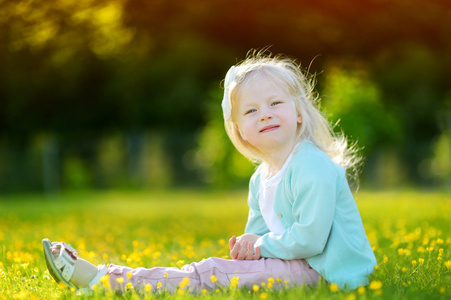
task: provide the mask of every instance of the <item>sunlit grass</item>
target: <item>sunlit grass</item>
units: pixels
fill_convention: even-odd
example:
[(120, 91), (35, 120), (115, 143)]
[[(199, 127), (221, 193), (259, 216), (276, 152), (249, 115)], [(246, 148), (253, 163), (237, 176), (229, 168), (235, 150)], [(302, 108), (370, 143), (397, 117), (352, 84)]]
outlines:
[[(227, 257), (228, 253), (227, 241), (230, 236), (242, 234), (247, 217), (246, 192), (205, 192), (190, 190), (135, 192), (100, 192), (63, 194), (50, 197), (32, 195), (24, 196), (2, 196), (0, 204), (0, 299), (23, 299), (78, 298), (74, 292), (57, 285), (48, 274), (42, 254), (41, 240), (45, 237), (58, 241), (65, 241), (75, 247), (81, 256), (96, 264), (111, 263), (126, 265), (133, 267), (172, 266), (179, 267), (186, 263), (212, 256)], [(231, 287), (218, 287), (217, 291), (201, 293), (198, 298), (273, 298), (296, 299), (302, 298), (361, 299), (401, 298), (408, 299), (450, 298), (450, 274), (451, 264), (449, 253), (451, 243), (449, 213), (451, 209), (451, 195), (444, 193), (394, 192), (370, 192), (360, 191), (356, 198), (368, 236), (378, 260), (378, 268), (372, 276), (370, 285), (353, 291), (340, 291), (336, 285), (322, 285), (314, 289), (273, 289), (279, 283), (268, 277), (268, 282), (256, 284), (252, 290), (236, 290), (231, 281)], [(114, 297), (113, 293), (106, 292), (100, 284), (94, 295), (95, 298)], [(181, 291), (175, 295), (162, 294), (158, 298), (193, 297)], [(137, 298), (137, 293), (130, 290), (125, 297)], [(154, 297), (149, 292), (144, 297)]]

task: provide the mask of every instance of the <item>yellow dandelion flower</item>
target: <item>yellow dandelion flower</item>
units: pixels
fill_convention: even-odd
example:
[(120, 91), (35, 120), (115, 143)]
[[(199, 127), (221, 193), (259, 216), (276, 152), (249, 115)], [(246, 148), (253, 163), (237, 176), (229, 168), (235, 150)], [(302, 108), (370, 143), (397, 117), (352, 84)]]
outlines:
[(120, 284), (122, 284), (124, 282), (124, 278), (122, 277), (120, 277), (115, 280)]
[(253, 291), (255, 292), (259, 291), (260, 287), (258, 285), (254, 284), (253, 287)]
[(259, 299), (267, 299), (268, 298), (268, 294), (264, 292), (262, 293), (261, 293), (259, 297), (261, 298)]
[(440, 245), (444, 243), (444, 240), (439, 238), (436, 240), (436, 243)]
[(267, 287), (268, 289), (272, 289), (273, 285), (273, 283), (269, 282), (268, 281)]
[(78, 290), (74, 287), (71, 287), (70, 290), (73, 294), (74, 293)]
[(185, 288), (188, 284), (189, 286), (189, 282), (190, 282), (188, 277), (184, 277), (180, 283), (179, 285), (181, 288)]
[(445, 249), (441, 248), (439, 250), (439, 254), (443, 254), (444, 250)]
[(369, 286), (369, 289), (374, 290), (378, 290), (382, 288), (382, 282), (380, 281), (372, 281)]
[(164, 274), (165, 279), (166, 278), (168, 277), (168, 273), (166, 271)]
[(419, 258), (418, 262), (422, 264), (424, 264), (424, 259), (423, 258)]
[(289, 281), (288, 283), (288, 280), (284, 280), (284, 284), (287, 285), (288, 285)]
[(185, 293), (183, 289), (178, 289), (177, 292), (178, 295), (184, 295)]
[(417, 252), (420, 253), (424, 253), (425, 251), (424, 247), (421, 246), (417, 248)]
[(443, 286), (442, 286), (439, 291), (441, 294), (444, 294), (446, 290), (447, 289)]
[(128, 272), (127, 274), (127, 278), (130, 280), (132, 277), (132, 272)]
[(203, 295), (207, 294), (207, 290), (206, 289), (202, 289), (201, 292)]
[(237, 275), (236, 277), (232, 277), (231, 281), (230, 282), (230, 288), (233, 289), (237, 287), (239, 282), (239, 278)]
[(406, 273), (404, 272), (407, 272), (407, 268), (406, 267), (402, 267), (401, 271), (402, 269), (402, 272)]
[(146, 292), (150, 292), (152, 289), (152, 285), (150, 284), (146, 284), (145, 286), (145, 290)]
[(268, 277), (268, 283), (274, 283), (275, 282), (274, 278), (270, 277), (269, 279)]
[(363, 286), (360, 286), (357, 290), (358, 294), (362, 295), (365, 294), (366, 290), (367, 289)]
[(339, 287), (338, 284), (334, 283), (331, 283), (329, 287), (330, 291), (334, 292), (338, 292), (339, 291)]
[(130, 282), (126, 284), (126, 286), (128, 289), (132, 289), (133, 288), (133, 284)]
[(427, 246), (426, 251), (431, 252), (434, 250), (434, 247), (428, 247)]
[(212, 275), (210, 278), (210, 280), (214, 283), (218, 282), (217, 281), (217, 279), (215, 275)]
[(400, 248), (397, 250), (399, 255), (402, 255), (404, 253), (404, 249), (402, 248)]
[(109, 254), (105, 253), (102, 255), (104, 260), (107, 260), (109, 256), (107, 255)]
[(379, 268), (378, 264), (377, 266), (376, 264), (374, 268), (376, 269), (374, 270), (376, 270), (380, 269)]
[(95, 284), (93, 285), (92, 285), (91, 289), (94, 291), (98, 290), (97, 289), (97, 285)]
[(444, 263), (444, 264), (446, 268), (450, 269), (451, 267), (451, 261), (449, 260)]
[(224, 246), (226, 243), (224, 239), (220, 239), (218, 242), (218, 243), (220, 246)]
[(216, 289), (215, 292), (218, 293), (221, 291), (218, 289)]
[(264, 283), (263, 281), (261, 284), (262, 287), (265, 287), (266, 285), (265, 281)]
[(353, 293), (351, 294), (349, 294), (346, 298), (346, 300), (355, 300), (356, 299), (356, 295)]
[(418, 261), (414, 260), (411, 262), (413, 266), (416, 266), (417, 262)]
[(157, 284), (157, 288), (161, 288), (162, 284), (163, 283), (159, 282)]
[(282, 279), (278, 278), (276, 278), (276, 281), (279, 283), (283, 282), (282, 281)]
[(384, 259), (384, 263), (386, 263), (388, 261), (388, 257), (386, 256), (385, 255), (383, 261)]
[(177, 263), (178, 266), (180, 267), (184, 265), (185, 263), (185, 261), (183, 260), (178, 260)]

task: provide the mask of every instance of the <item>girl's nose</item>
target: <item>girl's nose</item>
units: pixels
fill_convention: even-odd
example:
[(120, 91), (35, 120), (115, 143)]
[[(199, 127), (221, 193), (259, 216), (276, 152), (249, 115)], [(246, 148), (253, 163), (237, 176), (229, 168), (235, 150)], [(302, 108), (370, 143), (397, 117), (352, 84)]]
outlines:
[(260, 120), (263, 121), (268, 119), (272, 119), (273, 115), (270, 109), (269, 108), (265, 108), (261, 110)]

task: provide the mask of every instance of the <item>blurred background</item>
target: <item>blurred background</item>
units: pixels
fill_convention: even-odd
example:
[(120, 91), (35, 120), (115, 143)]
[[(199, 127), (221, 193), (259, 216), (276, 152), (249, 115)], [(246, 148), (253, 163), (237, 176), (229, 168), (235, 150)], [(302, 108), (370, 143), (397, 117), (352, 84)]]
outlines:
[(246, 186), (254, 167), (236, 152), (225, 134), (220, 106), (223, 91), (220, 83), (230, 66), (244, 59), (248, 50), (271, 45), (272, 53), (283, 53), (295, 58), (311, 73), (315, 73), (323, 110), (333, 124), (339, 121), (336, 131), (343, 131), (360, 146), (365, 157), (360, 184), (362, 188), (375, 189), (407, 187), (451, 189), (451, 2), (447, 0), (250, 0), (183, 0), (0, 0), (0, 193), (27, 192), (52, 193), (65, 190), (106, 189), (136, 189), (182, 187), (242, 188)]

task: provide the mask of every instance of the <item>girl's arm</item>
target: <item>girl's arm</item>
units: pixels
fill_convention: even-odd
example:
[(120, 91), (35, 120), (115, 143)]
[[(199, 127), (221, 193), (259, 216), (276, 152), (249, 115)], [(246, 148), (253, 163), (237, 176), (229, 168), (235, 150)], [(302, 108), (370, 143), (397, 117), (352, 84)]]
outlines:
[[(281, 220), (286, 229), (284, 233), (278, 236), (272, 233), (265, 234), (256, 241), (255, 246), (261, 247), (261, 257), (271, 257), (283, 259), (297, 259), (310, 257), (322, 253), (328, 240), (334, 218), (337, 195), (337, 186), (342, 184), (340, 179), (344, 177), (338, 175), (339, 170), (327, 164), (324, 165), (318, 164), (303, 169), (292, 176), (290, 185), (284, 188), (289, 189), (290, 199), (280, 199), (280, 201), (292, 201), (289, 213), (282, 212)], [(285, 193), (283, 197), (289, 198)]]

